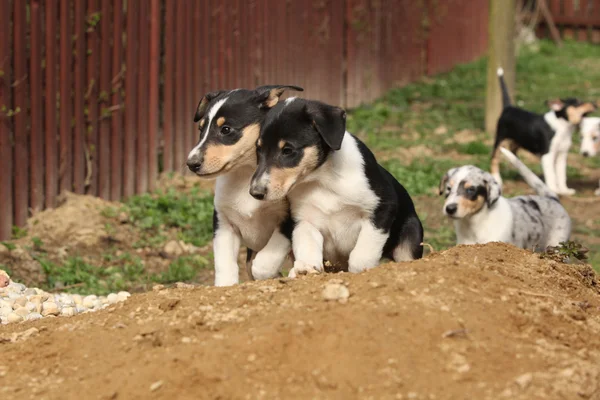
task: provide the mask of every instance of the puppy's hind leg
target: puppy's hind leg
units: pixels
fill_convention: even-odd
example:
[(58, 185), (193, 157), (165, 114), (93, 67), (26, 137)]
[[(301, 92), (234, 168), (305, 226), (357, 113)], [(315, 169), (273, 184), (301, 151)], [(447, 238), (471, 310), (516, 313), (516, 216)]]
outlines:
[(492, 155), (491, 163), (490, 168), (490, 172), (499, 185), (502, 186), (502, 179), (500, 173), (500, 145), (501, 144), (497, 143), (494, 148)]
[(415, 220), (408, 221), (403, 228), (396, 246), (393, 250), (392, 255), (393, 260), (397, 262), (411, 261), (417, 259), (422, 258), (423, 254), (423, 229), (419, 219), (413, 219)]

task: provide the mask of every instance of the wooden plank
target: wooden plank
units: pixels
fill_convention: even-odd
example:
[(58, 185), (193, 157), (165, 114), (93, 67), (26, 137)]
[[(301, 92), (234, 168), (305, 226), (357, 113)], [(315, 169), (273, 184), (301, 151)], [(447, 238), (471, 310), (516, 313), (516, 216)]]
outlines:
[(175, 45), (176, 41), (175, 34), (175, 11), (176, 3), (168, 0), (165, 4), (165, 38), (164, 75), (163, 114), (163, 151), (162, 155), (163, 163), (163, 171), (173, 171), (174, 159), (174, 89), (175, 82), (174, 78), (175, 74)]
[(84, 184), (86, 170), (85, 155), (86, 120), (85, 103), (84, 96), (87, 88), (86, 81), (87, 47), (86, 49), (86, 3), (83, 1), (76, 1), (74, 9), (75, 17), (75, 65), (74, 78), (75, 82), (74, 101), (74, 112), (75, 122), (73, 138), (73, 189), (75, 193), (84, 193), (85, 189)]
[(72, 33), (70, 17), (69, 13), (70, 9), (70, 4), (69, 0), (61, 0), (60, 13), (60, 132), (59, 173), (59, 182), (60, 192), (69, 191), (73, 191), (72, 182), (72, 157), (71, 134), (71, 112), (72, 108), (71, 87), (71, 72), (70, 68), (72, 57)]
[(149, 71), (149, 2), (146, 0), (141, 0), (138, 4), (138, 9), (137, 14), (139, 19), (138, 26), (139, 30), (138, 41), (138, 77), (137, 136), (136, 178), (136, 193), (143, 193), (147, 191), (148, 183), (148, 143), (147, 139), (148, 119), (148, 99)]
[(138, 50), (137, 35), (139, 19), (136, 12), (139, 11), (138, 0), (127, 0), (127, 24), (126, 60), (125, 105), (126, 103), (125, 114), (124, 151), (123, 164), (123, 196), (128, 197), (134, 194), (135, 190), (135, 173), (137, 118), (137, 70), (138, 66), (137, 59)]
[(113, 42), (111, 94), (111, 105), (112, 109), (111, 118), (111, 172), (110, 183), (111, 187), (110, 196), (111, 200), (115, 201), (120, 199), (122, 194), (123, 176), (123, 100), (122, 93), (124, 86), (123, 51), (123, 43), (122, 41), (124, 21), (123, 16), (123, 0), (114, 0), (113, 9)]
[[(0, 124), (0, 169), (3, 173), (0, 173), (0, 213), (0, 240), (5, 240), (10, 239), (12, 232), (13, 218), (13, 172), (12, 119), (7, 118), (3, 119)], [(0, 0), (0, 69), (1, 73), (0, 80), (0, 113), (4, 114), (7, 110), (12, 109), (12, 95), (10, 85), (12, 81), (12, 73), (10, 59), (12, 51), (11, 36), (11, 18), (12, 14), (9, 0)]]
[(30, 36), (31, 40), (30, 47), (31, 51), (30, 62), (31, 108), (31, 116), (30, 125), (31, 129), (30, 144), (30, 158), (31, 162), (30, 179), (30, 206), (33, 212), (40, 211), (43, 207), (44, 184), (43, 169), (43, 110), (42, 106), (43, 100), (42, 77), (43, 72), (42, 67), (42, 52), (41, 13), (42, 15), (40, 0), (32, 0), (30, 4), (30, 23), (31, 29)]
[(27, 44), (27, 39), (26, 3), (22, 1), (14, 1), (13, 31), (13, 46), (14, 71), (13, 80), (14, 118), (14, 158), (13, 162), (14, 168), (14, 224), (18, 226), (24, 226), (27, 220), (29, 203), (29, 140), (28, 119), (28, 91)]
[(159, 114), (160, 110), (159, 105), (160, 74), (161, 16), (161, 4), (160, 0), (151, 0), (150, 19), (150, 72), (148, 118), (148, 141), (149, 151), (148, 155), (149, 159), (148, 168), (148, 190), (152, 191), (155, 189), (158, 176), (158, 142)]
[[(192, 148), (193, 120), (193, 106), (194, 85), (192, 72), (194, 56), (193, 51), (186, 51), (184, 58), (185, 62), (184, 67), (184, 80), (185, 82), (183, 96), (184, 96), (183, 121), (184, 131), (183, 129), (184, 158)], [(186, 32), (184, 44), (186, 49), (194, 48), (195, 39), (192, 34), (193, 18), (192, 0), (185, 0), (185, 20)]]
[(100, 80), (99, 84), (100, 94), (98, 101), (100, 108), (99, 135), (98, 144), (98, 196), (105, 199), (110, 199), (110, 168), (111, 164), (110, 157), (110, 143), (111, 113), (109, 105), (111, 89), (111, 69), (112, 65), (111, 54), (111, 6), (112, 0), (101, 0), (101, 17), (100, 32), (101, 36), (100, 51)]
[(44, 126), (45, 136), (44, 150), (45, 160), (45, 208), (51, 208), (55, 206), (55, 200), (58, 192), (57, 139), (57, 122), (56, 118), (57, 112), (57, 54), (56, 50), (57, 46), (57, 10), (58, 2), (55, 0), (45, 0), (45, 15), (46, 19), (45, 32), (45, 49), (46, 53), (45, 84), (45, 122)]
[(185, 28), (185, 12), (186, 10), (184, 2), (178, 1), (176, 7), (176, 20), (175, 63), (175, 82), (174, 121), (174, 167), (176, 172), (183, 172), (184, 162), (185, 162), (184, 155), (185, 148), (184, 133), (185, 104), (186, 102), (184, 94), (185, 92), (185, 54), (189, 52), (185, 47), (185, 35), (187, 34)]
[(588, 16), (574, 15), (571, 16), (561, 15), (556, 16), (552, 15), (554, 22), (558, 25), (584, 26), (600, 27), (600, 18), (592, 16)]
[(102, 19), (100, 9), (99, 0), (88, 0), (86, 17), (88, 26), (87, 39), (87, 84), (85, 96), (88, 115), (86, 134), (85, 157), (86, 155), (86, 175), (84, 183), (88, 194), (97, 195), (98, 191), (99, 161), (99, 133), (98, 129), (99, 117), (99, 101), (100, 97), (99, 82), (99, 72), (100, 64), (104, 62), (100, 59), (100, 25)]

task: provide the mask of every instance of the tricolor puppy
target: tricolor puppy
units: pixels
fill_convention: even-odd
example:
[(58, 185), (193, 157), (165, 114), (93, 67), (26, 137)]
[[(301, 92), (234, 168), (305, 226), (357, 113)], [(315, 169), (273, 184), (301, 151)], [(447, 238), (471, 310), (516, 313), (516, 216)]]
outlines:
[(572, 134), (584, 116), (595, 110), (596, 106), (590, 102), (582, 102), (573, 98), (547, 102), (551, 109), (544, 114), (536, 114), (511, 105), (510, 97), (503, 76), (503, 69), (499, 68), (498, 73), (503, 99), (503, 110), (497, 124), (497, 129), (491, 164), (491, 172), (498, 183), (502, 184), (499, 168), (499, 148), (504, 142), (508, 142), (509, 149), (515, 154), (519, 148), (523, 148), (535, 155), (540, 156), (546, 185), (554, 192), (560, 195), (573, 195), (576, 191), (567, 187), (566, 177), (568, 152), (572, 143)]
[(444, 214), (453, 219), (457, 238), (457, 244), (469, 244), (495, 242), (506, 242), (525, 249), (544, 249), (549, 246), (555, 246), (569, 238), (571, 229), (571, 220), (555, 194), (511, 152), (501, 147), (502, 152), (518, 170), (528, 184), (534, 188), (538, 195), (527, 195), (508, 199), (501, 196), (501, 188), (491, 174), (471, 165), (450, 169), (440, 182), (440, 195), (445, 195)]
[[(582, 119), (580, 126), (581, 140), (580, 154), (581, 154), (585, 157), (591, 157), (596, 156), (600, 148), (600, 117), (586, 117)], [(596, 195), (600, 195), (600, 186), (595, 192)]]
[(189, 169), (202, 178), (216, 178), (213, 221), (215, 272), (215, 286), (228, 286), (239, 282), (238, 254), (241, 245), (248, 247), (246, 267), (251, 278), (264, 279), (277, 276), (282, 265), (290, 252), (292, 223), (287, 200), (283, 197), (271, 202), (258, 201), (249, 194), (250, 179), (256, 168), (256, 144), (263, 121), (269, 109), (273, 107), (286, 89), (304, 90), (294, 86), (275, 85), (260, 87), (254, 90), (238, 89), (230, 91), (219, 91), (206, 94), (198, 105), (194, 120), (199, 123), (200, 137), (199, 142), (190, 152), (187, 159)]
[(295, 262), (289, 276), (323, 271), (323, 259), (327, 260), (352, 272), (358, 272), (377, 266), (383, 256), (398, 261), (408, 261), (422, 257), (423, 229), (409, 194), (393, 176), (378, 164), (373, 154), (361, 141), (346, 131), (346, 114), (343, 109), (318, 102), (295, 98), (291, 98), (276, 105), (268, 114), (257, 144), (258, 166), (251, 183), (250, 192), (257, 199), (279, 201), (287, 196), (295, 224), (292, 239)]

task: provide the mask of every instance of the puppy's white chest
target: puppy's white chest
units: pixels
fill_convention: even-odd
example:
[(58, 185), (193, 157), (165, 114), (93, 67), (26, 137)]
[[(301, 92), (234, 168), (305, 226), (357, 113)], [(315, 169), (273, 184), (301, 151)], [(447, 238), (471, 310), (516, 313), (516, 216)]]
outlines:
[(355, 246), (360, 232), (362, 219), (366, 218), (368, 214), (357, 205), (349, 205), (340, 197), (325, 189), (315, 188), (311, 190), (299, 193), (291, 198), (294, 219), (307, 221), (319, 231), (323, 237), (323, 250), (325, 259), (334, 262), (347, 262), (347, 257)]
[(220, 218), (223, 218), (237, 230), (242, 238), (243, 244), (257, 251), (264, 247), (275, 230), (288, 213), (287, 201), (271, 202), (257, 200), (249, 194), (249, 179), (244, 181), (231, 181), (217, 182), (214, 203)]

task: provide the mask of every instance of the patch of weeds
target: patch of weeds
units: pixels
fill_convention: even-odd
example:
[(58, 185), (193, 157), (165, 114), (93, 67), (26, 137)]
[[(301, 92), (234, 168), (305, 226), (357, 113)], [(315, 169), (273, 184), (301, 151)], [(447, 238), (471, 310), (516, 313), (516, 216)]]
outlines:
[(460, 153), (472, 155), (484, 155), (488, 156), (490, 153), (490, 149), (487, 145), (482, 142), (478, 141), (468, 142), (470, 143), (460, 144), (455, 145), (458, 152)]
[(32, 237), (33, 250), (38, 251), (44, 251), (43, 248), (43, 241), (38, 237)]
[(0, 270), (2, 270), (6, 272), (9, 276), (12, 276), (12, 271), (8, 266), (4, 264), (0, 264)]
[(105, 207), (100, 212), (103, 217), (108, 218), (115, 218), (118, 216), (119, 210), (115, 207)]
[(449, 169), (456, 166), (456, 162), (452, 160), (442, 159), (415, 159), (408, 165), (404, 165), (397, 160), (393, 159), (382, 163), (385, 168), (404, 186), (411, 196), (424, 195), (436, 195), (435, 189), (439, 186), (440, 180), (445, 172)]
[(199, 271), (209, 265), (209, 261), (205, 258), (199, 255), (192, 256), (183, 256), (173, 261), (169, 266), (168, 270), (160, 274), (155, 275), (152, 279), (153, 281), (161, 283), (170, 283), (190, 281), (196, 277)]
[(22, 238), (26, 236), (27, 236), (27, 230), (24, 228), (19, 227), (17, 226), (13, 226), (12, 229), (12, 239), (14, 240)]
[(539, 256), (542, 258), (548, 258), (560, 262), (569, 264), (574, 263), (580, 263), (577, 261), (586, 261), (589, 250), (580, 243), (575, 241), (569, 241), (565, 242), (560, 242), (558, 246), (549, 247)]
[(12, 250), (16, 249), (16, 245), (13, 244), (9, 242), (4, 241), (3, 240), (0, 244), (4, 246), (8, 251), (14, 251)]
[(45, 285), (45, 290), (58, 290), (72, 293), (105, 295), (109, 293), (127, 289), (140, 283), (144, 283), (147, 279), (143, 264), (140, 258), (124, 254), (124, 258), (120, 260), (120, 265), (104, 267), (94, 265), (79, 257), (70, 257), (60, 264), (49, 261), (42, 257), (34, 257), (42, 266), (47, 277)]
[(161, 231), (167, 228), (175, 228), (179, 230), (180, 239), (196, 246), (202, 246), (211, 240), (212, 234), (213, 201), (212, 196), (194, 187), (189, 193), (178, 192), (173, 189), (152, 194), (145, 194), (131, 197), (125, 204), (126, 210), (133, 224), (145, 233), (143, 240), (139, 245), (156, 243), (152, 238), (159, 238)]

